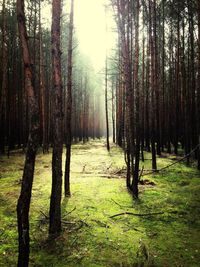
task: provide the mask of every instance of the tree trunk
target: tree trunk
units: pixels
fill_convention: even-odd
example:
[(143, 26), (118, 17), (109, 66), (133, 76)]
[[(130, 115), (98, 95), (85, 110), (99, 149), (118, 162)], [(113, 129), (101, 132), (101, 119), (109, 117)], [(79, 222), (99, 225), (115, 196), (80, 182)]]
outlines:
[(17, 14), (19, 33), (22, 48), (22, 52), (24, 65), (25, 89), (28, 97), (28, 101), (30, 116), (30, 122), (28, 142), (25, 162), (22, 180), (21, 192), (18, 200), (17, 209), (18, 233), (19, 250), (18, 259), (18, 267), (23, 267), (28, 266), (29, 258), (29, 212), (33, 179), (34, 174), (35, 160), (39, 139), (39, 113), (38, 104), (32, 82), (33, 76), (31, 65), (31, 60), (29, 51), (28, 42), (27, 31), (25, 23), (24, 2), (23, 0), (17, 0)]
[(61, 231), (61, 205), (62, 183), (62, 160), (63, 142), (62, 123), (63, 119), (62, 108), (62, 90), (61, 67), (61, 62), (60, 39), (60, 29), (61, 7), (61, 0), (52, 0), (52, 26), (51, 30), (52, 36), (52, 66), (53, 72), (52, 76), (53, 82), (53, 100), (52, 104), (53, 114), (53, 145), (52, 168), (52, 187), (50, 205), (50, 210), (49, 214), (50, 220), (49, 233), (54, 236), (57, 236)]
[(115, 104), (113, 103), (115, 103), (114, 99), (115, 101), (114, 89), (115, 85), (113, 80), (112, 83), (112, 120), (113, 134), (113, 143), (117, 142), (116, 141), (115, 128)]
[(8, 48), (6, 28), (6, 10), (5, 5), (6, 1), (4, 0), (3, 0), (2, 7), (2, 84), (0, 98), (0, 144), (0, 153), (5, 153), (5, 144), (6, 124), (6, 103), (7, 85), (7, 81), (8, 83), (7, 76), (8, 54)]
[(108, 93), (108, 76), (107, 71), (108, 73), (107, 60), (108, 62), (107, 58), (107, 54), (106, 56), (106, 60), (105, 73), (105, 105), (106, 121), (106, 140), (107, 148), (108, 152), (110, 150), (109, 137), (109, 125), (108, 110), (108, 95), (107, 97)]
[[(197, 107), (198, 111), (197, 114), (199, 114), (197, 117), (198, 136), (198, 141), (200, 146), (200, 117), (199, 119), (200, 112), (200, 1), (198, 0), (197, 1), (198, 18), (198, 74), (197, 91)], [(200, 147), (198, 147), (197, 154), (197, 159), (198, 163), (197, 166), (200, 171)]]
[(149, 0), (149, 15), (150, 13), (149, 22), (149, 34), (150, 40), (151, 68), (151, 83), (150, 81), (151, 87), (151, 139), (152, 165), (152, 169), (155, 170), (157, 169), (156, 157), (155, 136), (155, 126), (156, 128), (155, 121), (155, 116), (156, 112), (155, 107), (155, 96), (156, 78), (156, 74), (155, 70), (156, 66), (155, 57), (155, 39), (154, 37), (155, 31), (154, 29), (155, 25), (156, 24), (152, 23), (155, 15), (155, 9), (154, 2), (151, 1), (153, 0)]
[(133, 196), (138, 199), (138, 190), (139, 172), (140, 152), (140, 124), (139, 117), (140, 119), (139, 108), (140, 95), (139, 90), (139, 79), (138, 75), (139, 67), (139, 0), (137, 0), (136, 3), (136, 15), (135, 34), (135, 56), (134, 61), (135, 59), (134, 66), (134, 77), (135, 95), (136, 100), (135, 98), (136, 105), (135, 103), (136, 109), (135, 119), (136, 135), (135, 155), (135, 162), (133, 178), (132, 184)]
[(66, 124), (66, 152), (65, 173), (65, 196), (70, 196), (70, 169), (71, 151), (72, 131), (71, 119), (72, 117), (72, 66), (72, 60), (73, 46), (72, 48), (73, 42), (73, 27), (74, 7), (74, 0), (71, 0), (71, 11), (70, 15), (69, 34), (68, 57), (68, 67), (67, 88), (67, 103)]

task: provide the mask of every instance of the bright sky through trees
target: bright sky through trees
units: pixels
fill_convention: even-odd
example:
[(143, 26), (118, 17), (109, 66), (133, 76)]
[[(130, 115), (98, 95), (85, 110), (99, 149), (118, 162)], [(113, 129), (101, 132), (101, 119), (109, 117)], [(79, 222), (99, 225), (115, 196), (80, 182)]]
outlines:
[[(109, 2), (105, 0), (75, 0), (75, 29), (78, 40), (79, 47), (82, 52), (90, 58), (96, 70), (99, 70), (105, 67), (106, 48), (108, 51), (115, 48), (115, 41), (116, 37), (113, 31), (115, 24), (111, 12), (107, 10), (107, 17), (105, 14), (105, 4)], [(106, 20), (107, 22), (107, 33), (106, 30)]]
[[(105, 15), (105, 5), (109, 4), (109, 0), (75, 0), (75, 12), (74, 16), (75, 32), (75, 36), (77, 37), (79, 50), (87, 57), (90, 59), (95, 69), (98, 71), (105, 67), (106, 48), (108, 52), (115, 48), (116, 38), (117, 36), (114, 30), (116, 27), (111, 7), (107, 8), (107, 15)], [(42, 14), (43, 19), (47, 24), (51, 25), (51, 5), (44, 4)], [(66, 0), (62, 12), (64, 16), (70, 12), (70, 4)], [(106, 29), (106, 23), (107, 25), (107, 32)]]

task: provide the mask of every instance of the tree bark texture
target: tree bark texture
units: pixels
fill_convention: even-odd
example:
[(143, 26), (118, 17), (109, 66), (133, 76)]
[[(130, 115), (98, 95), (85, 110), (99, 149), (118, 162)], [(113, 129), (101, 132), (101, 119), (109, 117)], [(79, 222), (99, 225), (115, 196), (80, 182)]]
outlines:
[(17, 17), (18, 21), (19, 35), (21, 43), (24, 66), (25, 90), (28, 98), (29, 112), (29, 134), (27, 148), (26, 156), (23, 174), (21, 192), (18, 200), (17, 207), (18, 236), (19, 247), (18, 262), (18, 267), (24, 267), (28, 266), (29, 258), (29, 212), (31, 197), (32, 187), (34, 172), (36, 153), (38, 145), (39, 139), (39, 112), (38, 103), (36, 98), (36, 94), (33, 85), (33, 74), (30, 55), (28, 44), (27, 29), (26, 30), (24, 7), (24, 0), (17, 0)]
[(53, 100), (52, 104), (53, 114), (53, 145), (52, 168), (52, 186), (50, 204), (50, 210), (49, 214), (50, 220), (49, 230), (49, 234), (53, 236), (57, 236), (61, 231), (61, 205), (62, 183), (62, 163), (63, 141), (62, 124), (63, 120), (62, 107), (62, 90), (61, 67), (61, 61), (60, 38), (60, 29), (61, 7), (61, 0), (52, 0), (52, 26), (51, 30), (52, 38), (52, 67), (53, 71), (52, 75), (53, 89)]
[(72, 115), (72, 73), (73, 65), (72, 61), (73, 47), (73, 32), (74, 4), (74, 0), (71, 0), (71, 11), (70, 15), (69, 34), (68, 55), (68, 61), (67, 88), (67, 102), (66, 123), (66, 152), (65, 173), (65, 196), (69, 196), (70, 194), (70, 170), (71, 152), (72, 132), (72, 127), (71, 123)]

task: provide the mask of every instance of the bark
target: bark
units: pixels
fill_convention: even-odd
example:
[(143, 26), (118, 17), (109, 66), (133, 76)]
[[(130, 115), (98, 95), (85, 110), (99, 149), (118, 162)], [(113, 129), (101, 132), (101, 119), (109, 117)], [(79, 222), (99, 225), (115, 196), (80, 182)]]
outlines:
[[(197, 0), (197, 4), (198, 18), (198, 73), (197, 90), (197, 107), (198, 111), (197, 114), (200, 114), (200, 1), (198, 0)], [(198, 115), (197, 118), (198, 116), (197, 120), (198, 134), (198, 141), (200, 144), (200, 119)], [(198, 148), (197, 153), (197, 160), (198, 162), (197, 166), (200, 171), (200, 148)]]
[(71, 11), (70, 15), (69, 34), (68, 57), (68, 66), (67, 87), (67, 103), (66, 124), (66, 152), (65, 173), (65, 196), (69, 196), (70, 194), (70, 170), (71, 152), (72, 132), (71, 117), (72, 119), (72, 68), (73, 68), (72, 64), (72, 60), (73, 46), (72, 48), (73, 42), (73, 27), (74, 7), (74, 0), (71, 0)]
[(107, 56), (106, 54), (106, 59), (105, 74), (105, 105), (106, 121), (106, 143), (108, 152), (110, 150), (109, 137), (109, 125), (108, 110), (108, 73), (107, 75), (108, 69), (107, 63), (108, 59), (107, 61)]
[(19, 247), (18, 262), (18, 267), (23, 267), (28, 266), (29, 258), (29, 212), (33, 179), (34, 174), (35, 160), (39, 139), (39, 110), (34, 87), (33, 86), (33, 74), (30, 55), (28, 44), (27, 29), (26, 30), (24, 7), (24, 0), (17, 0), (17, 17), (18, 21), (19, 35), (21, 43), (24, 66), (25, 89), (28, 97), (28, 101), (30, 116), (30, 121), (28, 142), (25, 162), (22, 180), (21, 192), (18, 200), (17, 207), (18, 236)]
[(150, 13), (149, 20), (149, 34), (150, 40), (151, 68), (151, 80), (150, 84), (151, 88), (151, 139), (152, 165), (152, 169), (155, 170), (157, 169), (156, 158), (156, 153), (155, 140), (156, 142), (155, 135), (156, 137), (155, 130), (155, 116), (156, 112), (155, 107), (155, 98), (156, 78), (156, 72), (155, 67), (156, 69), (155, 52), (155, 28), (154, 30), (155, 25), (153, 22), (155, 14), (155, 3), (151, 0), (149, 0), (149, 15)]
[(180, 70), (180, 21), (179, 10), (178, 12), (177, 29), (177, 44), (176, 61), (176, 76), (175, 93), (175, 108), (174, 106), (175, 112), (175, 116), (174, 133), (174, 153), (177, 154), (178, 152), (178, 147), (179, 129), (179, 100), (180, 82), (180, 74), (179, 76)]
[(114, 85), (115, 87), (114, 81), (112, 81), (112, 119), (113, 133), (113, 143), (117, 142), (116, 141), (115, 128), (115, 104), (113, 103), (115, 103), (114, 99), (115, 101), (114, 89)]
[[(149, 101), (150, 89), (150, 59), (150, 40), (149, 41), (148, 39), (147, 50), (147, 54), (146, 71), (146, 82), (145, 99), (145, 111), (144, 109), (145, 115), (145, 143), (146, 149), (149, 153), (150, 151), (150, 118), (149, 109), (150, 105)], [(148, 38), (150, 39), (150, 36), (149, 34)]]
[(3, 0), (2, 7), (2, 82), (0, 100), (0, 130), (1, 128), (0, 135), (0, 154), (1, 152), (4, 153), (5, 151), (5, 143), (6, 125), (6, 99), (8, 82), (7, 77), (8, 54), (8, 44), (6, 34), (7, 36), (6, 29), (6, 10), (5, 6), (6, 2), (7, 1)]
[(137, 198), (138, 198), (138, 190), (139, 172), (140, 152), (140, 123), (139, 104), (140, 97), (139, 88), (139, 79), (138, 75), (139, 67), (139, 0), (137, 0), (136, 3), (136, 14), (135, 33), (135, 56), (134, 61), (135, 59), (134, 66), (134, 79), (135, 91), (136, 113), (135, 117), (136, 135), (135, 155), (135, 162), (133, 178), (132, 184), (133, 196)]
[(47, 123), (46, 123), (48, 120), (46, 110), (46, 103), (48, 99), (46, 98), (47, 90), (45, 82), (44, 68), (44, 64), (43, 47), (43, 40), (41, 22), (41, 0), (39, 0), (39, 77), (40, 97), (40, 114), (41, 134), (42, 140), (43, 153), (46, 153), (48, 151), (47, 136), (47, 129), (46, 127)]
[(160, 136), (160, 85), (158, 76), (159, 66), (159, 53), (158, 49), (157, 32), (157, 5), (156, 0), (154, 0), (153, 3), (153, 29), (154, 47), (154, 73), (154, 82), (155, 98), (155, 102), (156, 108), (155, 106), (156, 116), (156, 150), (158, 155), (161, 155)]
[(53, 114), (53, 145), (52, 168), (52, 186), (50, 204), (50, 210), (49, 214), (50, 220), (49, 230), (49, 234), (53, 236), (57, 236), (61, 231), (61, 205), (62, 183), (62, 161), (63, 141), (62, 124), (63, 120), (62, 107), (62, 90), (61, 67), (61, 61), (60, 38), (60, 29), (61, 7), (61, 0), (52, 0), (52, 26), (51, 30), (52, 38), (52, 67), (53, 71), (52, 75), (53, 89), (53, 100), (52, 104)]

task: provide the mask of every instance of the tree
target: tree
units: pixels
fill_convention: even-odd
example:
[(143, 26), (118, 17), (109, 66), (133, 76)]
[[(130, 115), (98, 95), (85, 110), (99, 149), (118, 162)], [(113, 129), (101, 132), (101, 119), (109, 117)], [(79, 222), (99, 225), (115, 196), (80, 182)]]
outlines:
[[(106, 123), (106, 142), (107, 150), (110, 151), (109, 134), (109, 124), (108, 107), (108, 60), (107, 49), (106, 47), (106, 51), (105, 68), (105, 107)], [(107, 20), (107, 11), (105, 6), (105, 19)], [(107, 21), (106, 22), (106, 35), (107, 33)]]
[(157, 169), (156, 156), (156, 147), (155, 149), (156, 136), (155, 129), (156, 125), (155, 121), (156, 121), (155, 115), (156, 113), (155, 102), (157, 83), (157, 79), (156, 50), (156, 31), (155, 26), (156, 28), (156, 21), (155, 23), (156, 17), (156, 10), (155, 1), (149, 0), (149, 15), (150, 13), (149, 20), (149, 38), (150, 44), (151, 66), (150, 86), (151, 88), (151, 141), (152, 161), (152, 169), (155, 170)]
[(36, 92), (33, 86), (33, 73), (29, 48), (28, 43), (27, 29), (25, 22), (26, 21), (24, 9), (24, 0), (17, 0), (17, 14), (19, 33), (21, 43), (24, 66), (25, 89), (28, 97), (29, 113), (29, 121), (30, 125), (26, 156), (22, 180), (21, 192), (18, 200), (17, 207), (18, 236), (19, 247), (18, 262), (18, 267), (24, 267), (28, 266), (29, 258), (29, 212), (34, 171), (36, 154), (37, 149), (39, 140), (39, 110), (38, 103), (36, 99)]
[(61, 229), (61, 205), (62, 183), (62, 163), (63, 141), (63, 137), (62, 124), (63, 120), (62, 101), (62, 90), (61, 67), (61, 61), (60, 38), (60, 29), (61, 7), (61, 0), (52, 0), (52, 25), (51, 29), (52, 39), (52, 60), (53, 98), (52, 106), (53, 112), (53, 144), (52, 167), (52, 186), (50, 204), (50, 210), (49, 215), (50, 219), (49, 232), (51, 236), (56, 236), (60, 233)]
[[(197, 0), (197, 4), (198, 18), (198, 70), (197, 91), (197, 114), (200, 114), (200, 2)], [(197, 117), (198, 136), (198, 144), (200, 144), (200, 120), (198, 115)], [(197, 156), (198, 162), (198, 168), (200, 171), (200, 147), (199, 146), (197, 152), (198, 152)]]
[(105, 72), (105, 106), (106, 122), (106, 142), (107, 150), (110, 151), (109, 135), (109, 124), (108, 109), (108, 65), (107, 60), (108, 62), (107, 56), (106, 54)]
[(0, 137), (0, 154), (1, 152), (4, 153), (5, 151), (5, 142), (6, 118), (6, 104), (7, 84), (7, 76), (8, 56), (8, 47), (7, 36), (7, 32), (6, 27), (7, 29), (6, 20), (6, 2), (7, 1), (3, 0), (2, 9), (2, 79), (1, 84), (2, 84), (1, 88), (0, 103), (0, 126), (1, 130)]
[(139, 0), (137, 0), (135, 10), (136, 8), (136, 16), (135, 21), (136, 19), (135, 26), (135, 46), (134, 65), (134, 80), (135, 92), (136, 100), (135, 98), (136, 105), (135, 103), (136, 109), (135, 122), (136, 132), (136, 136), (135, 155), (135, 163), (133, 177), (132, 184), (132, 188), (134, 197), (138, 198), (138, 192), (139, 172), (140, 152), (140, 142), (141, 138), (140, 131), (140, 116), (139, 111), (140, 93), (138, 71), (139, 73), (139, 12), (140, 14)]
[(70, 194), (70, 170), (71, 152), (72, 132), (71, 117), (72, 119), (72, 68), (72, 64), (73, 40), (73, 27), (74, 7), (74, 0), (71, 0), (71, 9), (69, 27), (69, 34), (68, 55), (68, 65), (67, 86), (67, 97), (66, 118), (66, 152), (65, 173), (65, 196), (69, 196)]

